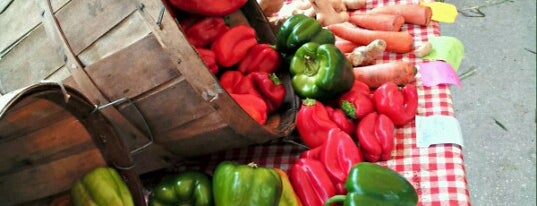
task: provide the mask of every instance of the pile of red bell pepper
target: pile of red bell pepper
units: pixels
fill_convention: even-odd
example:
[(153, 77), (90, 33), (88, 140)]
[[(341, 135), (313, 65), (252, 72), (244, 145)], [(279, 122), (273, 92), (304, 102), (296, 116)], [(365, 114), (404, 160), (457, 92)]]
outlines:
[(185, 36), (188, 41), (195, 49), (211, 73), (217, 77), (221, 85), (240, 106), (255, 120), (261, 124), (265, 124), (269, 115), (279, 109), (283, 102), (286, 94), (285, 88), (276, 74), (283, 60), (279, 52), (270, 45), (258, 41), (255, 29), (246, 24), (228, 25), (225, 20), (225, 16), (234, 12), (245, 4), (247, 0), (227, 0), (216, 2), (210, 1), (170, 0), (171, 5), (175, 7), (181, 14), (178, 20)]

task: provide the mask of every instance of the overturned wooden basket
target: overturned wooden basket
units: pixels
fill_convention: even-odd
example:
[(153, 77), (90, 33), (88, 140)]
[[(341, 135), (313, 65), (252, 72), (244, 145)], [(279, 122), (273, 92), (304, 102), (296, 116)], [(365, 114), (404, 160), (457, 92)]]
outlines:
[(66, 196), (73, 183), (89, 171), (97, 167), (107, 165), (117, 169), (129, 187), (137, 206), (145, 205), (141, 182), (135, 169), (135, 165), (130, 152), (108, 120), (88, 99), (74, 89), (54, 83), (43, 83), (30, 86), (0, 97), (0, 195), (1, 205), (47, 205), (56, 198)]
[[(92, 104), (103, 105), (121, 99), (129, 100), (115, 104), (102, 112), (120, 132), (122, 138), (130, 149), (137, 148), (151, 141), (177, 156), (186, 157), (198, 156), (257, 143), (262, 143), (289, 135), (293, 130), (298, 101), (290, 85), (287, 72), (283, 72), (282, 80), (287, 90), (287, 96), (280, 110), (269, 117), (267, 124), (259, 125), (221, 88), (215, 76), (210, 73), (199, 56), (186, 39), (166, 2), (158, 0), (132, 0), (98, 1), (72, 0), (68, 1), (13, 1), (0, 16), (0, 22), (9, 20), (14, 32), (4, 31), (0, 33), (2, 56), (0, 60), (0, 92), (5, 93), (34, 83), (44, 79), (60, 81), (75, 88), (90, 98)], [(249, 0), (245, 6), (230, 16), (255, 28), (260, 42), (274, 43), (274, 32), (255, 0)], [(29, 12), (16, 9), (27, 8)]]

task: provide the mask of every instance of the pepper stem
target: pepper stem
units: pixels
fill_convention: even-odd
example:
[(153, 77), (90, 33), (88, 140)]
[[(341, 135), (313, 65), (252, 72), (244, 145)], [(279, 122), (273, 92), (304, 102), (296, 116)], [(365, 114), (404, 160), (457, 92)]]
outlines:
[(249, 166), (253, 168), (257, 168), (259, 166), (255, 163), (253, 162), (249, 162), (251, 163), (248, 163), (248, 167)]
[(302, 103), (303, 105), (308, 106), (313, 106), (316, 102), (316, 100), (315, 99), (307, 98), (303, 100)]
[(349, 117), (353, 119), (356, 119), (356, 109), (354, 105), (350, 102), (346, 100), (344, 100), (343, 102), (342, 100), (341, 109), (343, 110), (347, 117)]
[(274, 84), (275, 85), (281, 85), (281, 82), (277, 75), (275, 73), (271, 73), (270, 72), (269, 77), (272, 81)]
[(311, 76), (315, 75), (318, 71), (318, 65), (313, 57), (306, 55), (305, 57), (304, 55), (305, 63), (305, 67), (304, 74)]
[(325, 206), (329, 206), (335, 203), (340, 202), (344, 202), (347, 197), (346, 195), (336, 195), (331, 197), (325, 202)]

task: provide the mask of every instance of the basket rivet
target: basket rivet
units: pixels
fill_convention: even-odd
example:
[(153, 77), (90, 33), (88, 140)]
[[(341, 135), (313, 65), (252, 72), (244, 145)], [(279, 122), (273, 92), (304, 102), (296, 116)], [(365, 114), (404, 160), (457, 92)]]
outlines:
[(177, 59), (177, 64), (181, 64), (182, 62), (182, 60), (181, 59)]
[(45, 14), (45, 10), (42, 10), (41, 12), (41, 16), (44, 16)]

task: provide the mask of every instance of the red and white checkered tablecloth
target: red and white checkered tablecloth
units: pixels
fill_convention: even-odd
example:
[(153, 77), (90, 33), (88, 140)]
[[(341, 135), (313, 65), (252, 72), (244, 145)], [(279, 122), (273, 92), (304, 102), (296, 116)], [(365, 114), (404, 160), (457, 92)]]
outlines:
[[(434, 145), (427, 148), (417, 148), (416, 143), (416, 130), (415, 123), (413, 122), (405, 127), (397, 129), (395, 147), (390, 160), (377, 163), (393, 169), (408, 179), (415, 187), (419, 196), (419, 205), (426, 206), (438, 206), (455, 205), (460, 206), (471, 205), (467, 182), (462, 149), (459, 145), (451, 144)], [(201, 169), (207, 171), (213, 171), (217, 164), (223, 160), (230, 160), (245, 164), (254, 162), (262, 166), (280, 168), (287, 171), (304, 149), (303, 147), (283, 141), (274, 141), (267, 144), (249, 146), (245, 148), (230, 150), (212, 155), (203, 160), (204, 164)], [(418, 108), (418, 115), (422, 116), (439, 115), (445, 115), (454, 116), (454, 112), (449, 87), (445, 85), (430, 87), (425, 87), (421, 84), (419, 72), (416, 83), (418, 90), (419, 101)], [(433, 22), (427, 26), (422, 26), (405, 24), (402, 29), (413, 35), (415, 39), (415, 47), (427, 41), (429, 37), (440, 35), (438, 22)], [(391, 4), (419, 4), (418, 0), (368, 0), (366, 9)], [(403, 60), (418, 63), (422, 61), (411, 54), (397, 54), (391, 53), (384, 56), (380, 62)]]

